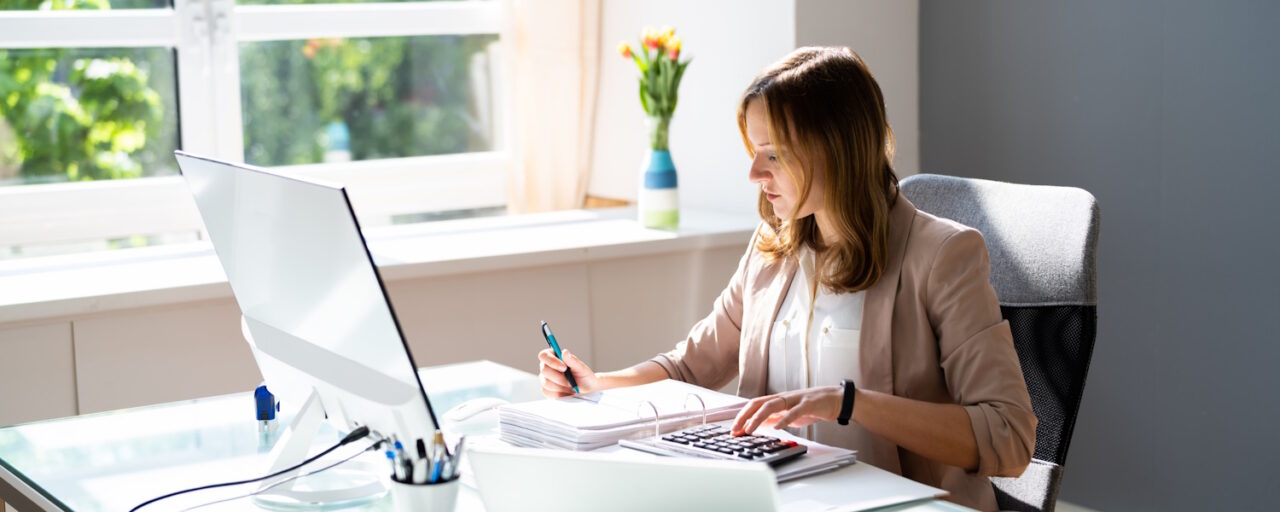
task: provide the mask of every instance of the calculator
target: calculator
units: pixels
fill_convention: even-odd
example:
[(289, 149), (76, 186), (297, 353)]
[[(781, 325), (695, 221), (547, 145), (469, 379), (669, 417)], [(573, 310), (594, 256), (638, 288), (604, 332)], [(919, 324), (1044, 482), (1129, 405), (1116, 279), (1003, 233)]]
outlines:
[(753, 435), (733, 436), (729, 429), (720, 425), (700, 425), (663, 435), (658, 440), (647, 440), (643, 442), (625, 441), (621, 443), (625, 446), (650, 451), (655, 448), (675, 454), (717, 459), (755, 461), (775, 465), (785, 462), (800, 456), (807, 452), (807, 446), (792, 441), (766, 436)]

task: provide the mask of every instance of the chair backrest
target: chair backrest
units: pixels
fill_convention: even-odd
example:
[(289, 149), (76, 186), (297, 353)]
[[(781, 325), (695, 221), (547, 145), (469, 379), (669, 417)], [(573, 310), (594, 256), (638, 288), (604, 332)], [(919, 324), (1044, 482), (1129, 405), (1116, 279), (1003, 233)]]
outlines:
[(1077, 188), (1023, 185), (919, 173), (901, 181), (902, 194), (923, 211), (973, 227), (983, 233), (990, 257), (991, 281), (997, 293), (1005, 319), (1009, 321), (1016, 348), (1038, 422), (1034, 463), (1019, 478), (992, 478), (1000, 509), (1051, 511), (1055, 504), (1068, 447), (1077, 415), (1096, 334), (1096, 252), (1100, 212), (1092, 194)]

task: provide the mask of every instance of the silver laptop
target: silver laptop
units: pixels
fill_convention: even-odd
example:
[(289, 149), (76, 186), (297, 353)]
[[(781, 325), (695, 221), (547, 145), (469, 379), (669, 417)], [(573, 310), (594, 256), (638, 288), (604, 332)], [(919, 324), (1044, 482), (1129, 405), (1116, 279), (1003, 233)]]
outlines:
[(559, 512), (592, 511), (631, 511), (722, 510), (771, 512), (779, 509), (779, 494), (774, 472), (764, 463), (639, 456), (635, 453), (576, 452), (496, 446), (476, 446), (466, 453), (486, 512), (496, 512), (544, 510)]

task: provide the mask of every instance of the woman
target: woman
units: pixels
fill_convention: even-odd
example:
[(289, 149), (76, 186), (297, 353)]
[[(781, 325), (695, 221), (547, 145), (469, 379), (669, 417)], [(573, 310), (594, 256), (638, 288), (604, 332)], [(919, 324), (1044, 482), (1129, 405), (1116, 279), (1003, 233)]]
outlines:
[[(988, 278), (989, 264), (984, 241), (976, 230), (920, 212), (900, 194), (891, 165), (893, 146), (880, 89), (859, 57), (847, 48), (801, 48), (761, 73), (746, 90), (739, 107), (739, 127), (752, 162), (748, 178), (760, 187), (759, 210), (763, 218), (736, 272), (711, 311), (674, 350), (624, 370), (597, 374), (571, 353), (561, 363), (549, 349), (539, 353), (542, 390), (549, 398), (573, 394), (562, 371), (570, 368), (582, 393), (673, 378), (716, 390), (739, 376), (738, 395), (752, 398), (733, 423), (734, 433), (750, 433), (764, 424), (778, 428), (812, 426), (808, 434), (819, 442), (859, 450), (859, 460), (951, 492), (953, 501), (986, 510), (997, 507), (988, 476), (1019, 476), (1033, 455), (1036, 422), (1009, 331)], [(836, 422), (843, 412), (852, 416), (848, 426)]]

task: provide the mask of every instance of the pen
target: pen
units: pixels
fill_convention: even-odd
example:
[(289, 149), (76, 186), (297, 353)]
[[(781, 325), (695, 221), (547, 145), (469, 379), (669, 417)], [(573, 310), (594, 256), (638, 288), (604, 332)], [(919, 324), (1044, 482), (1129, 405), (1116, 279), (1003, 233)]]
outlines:
[(441, 459), (449, 455), (445, 443), (442, 430), (435, 430), (432, 441), (433, 459)]
[(466, 437), (467, 436), (463, 435), (455, 446), (454, 453), (453, 458), (454, 456), (455, 461), (461, 458), (462, 456), (465, 445)]
[(414, 468), (413, 463), (400, 440), (395, 440), (393, 444), (395, 451), (397, 464), (400, 466), (402, 473), (402, 481), (407, 482), (411, 482), (413, 477)]
[(395, 452), (392, 450), (386, 450), (385, 454), (392, 466), (394, 480), (398, 482), (405, 482), (403, 467), (397, 462)]
[(453, 455), (449, 460), (447, 479), (452, 479), (456, 476), (465, 445), (466, 437), (464, 434), (459, 440), (455, 447)]
[[(557, 358), (562, 361), (564, 360), (561, 349), (556, 340), (554, 335), (551, 331), (548, 324), (543, 320), (541, 323), (541, 329), (545, 339), (554, 352)], [(564, 373), (568, 381), (575, 393), (579, 392), (577, 384), (571, 372), (566, 363), (566, 369)]]

